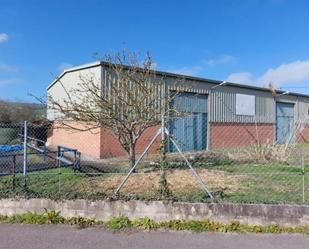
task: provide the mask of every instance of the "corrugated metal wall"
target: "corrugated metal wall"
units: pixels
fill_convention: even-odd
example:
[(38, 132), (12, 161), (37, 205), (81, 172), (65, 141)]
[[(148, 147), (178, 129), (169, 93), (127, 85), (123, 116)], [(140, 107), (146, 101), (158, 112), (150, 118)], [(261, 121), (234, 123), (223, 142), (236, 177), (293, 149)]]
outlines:
[(277, 102), (276, 105), (276, 141), (279, 143), (289, 143), (296, 140), (294, 136), (295, 132), (294, 122), (295, 118), (294, 114), (296, 112), (294, 111), (295, 107), (294, 104), (290, 103), (281, 102)]
[(261, 95), (261, 93), (249, 91), (249, 92), (240, 91), (238, 92), (255, 96), (255, 116), (241, 115), (236, 115), (236, 95), (237, 91), (231, 89), (229, 90), (216, 90), (211, 92), (210, 103), (210, 122), (229, 122), (252, 123), (256, 122), (261, 123), (275, 123), (275, 113), (274, 102), (273, 98)]
[[(182, 151), (186, 151), (203, 150), (207, 148), (207, 127), (208, 99), (207, 95), (186, 93), (181, 93), (174, 98), (171, 104), (173, 108), (181, 112), (186, 113), (186, 115), (179, 117), (171, 122), (169, 128), (171, 134), (178, 144)], [(170, 142), (170, 151), (177, 151), (173, 144)]]
[[(249, 123), (276, 123), (276, 101), (295, 103), (295, 121), (300, 120), (307, 120), (308, 118), (309, 98), (287, 95), (283, 95), (275, 99), (270, 92), (261, 91), (257, 90), (231, 86), (222, 86), (214, 88), (217, 85), (210, 82), (188, 80), (181, 77), (177, 78), (169, 76), (165, 77), (166, 86), (159, 89), (157, 94), (161, 96), (160, 100), (168, 92), (174, 91), (183, 92), (189, 92), (208, 95), (208, 104), (209, 122), (226, 122)], [(240, 115), (236, 115), (236, 93), (254, 95), (255, 97), (255, 116)], [(108, 81), (107, 70), (102, 70), (102, 75), (103, 83)]]
[[(274, 99), (270, 93), (255, 90), (225, 86), (221, 86), (216, 88), (212, 88), (216, 85), (210, 83), (200, 82), (195, 82), (178, 79), (175, 85), (175, 79), (168, 79), (168, 90), (184, 91), (209, 95), (209, 122), (228, 122), (251, 123), (275, 123), (276, 116), (275, 113), (275, 103)], [(256, 115), (254, 116), (236, 115), (236, 94), (238, 93), (253, 95), (256, 97), (255, 108)]]

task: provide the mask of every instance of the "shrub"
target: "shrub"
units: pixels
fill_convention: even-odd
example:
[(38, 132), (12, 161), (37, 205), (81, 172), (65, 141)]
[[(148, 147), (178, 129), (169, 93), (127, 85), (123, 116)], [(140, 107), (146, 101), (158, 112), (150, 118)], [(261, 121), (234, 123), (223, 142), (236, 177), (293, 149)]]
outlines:
[(43, 214), (43, 218), (45, 218), (46, 222), (50, 224), (59, 224), (64, 223), (65, 219), (60, 215), (60, 211), (48, 210), (46, 208)]
[[(225, 165), (230, 165), (235, 162), (223, 151), (208, 151), (204, 152), (194, 152), (186, 153), (186, 155), (188, 159), (195, 168), (210, 168), (214, 166)], [(164, 169), (186, 169), (189, 167), (188, 166), (181, 156), (177, 154), (173, 154), (167, 156), (164, 166)], [(156, 163), (159, 164), (161, 163)]]
[(158, 228), (158, 224), (152, 219), (151, 219), (148, 217), (143, 217), (145, 218), (141, 218), (133, 221), (132, 223), (133, 227), (134, 227), (150, 230), (150, 229), (154, 229)]
[(46, 221), (45, 217), (41, 214), (39, 214), (35, 212), (26, 212), (28, 213), (20, 214), (8, 217), (6, 221), (6, 223), (16, 223), (33, 224), (45, 224), (46, 222)]
[(132, 224), (128, 217), (124, 216), (120, 216), (118, 217), (114, 217), (108, 221), (106, 223), (107, 228), (112, 229), (119, 229), (128, 228), (132, 226)]
[(79, 227), (80, 228), (84, 228), (98, 224), (100, 224), (100, 222), (96, 222), (94, 219), (90, 219), (83, 217), (71, 217), (73, 218), (69, 218), (66, 222), (66, 224), (73, 225), (75, 225)]
[(170, 189), (169, 188), (168, 183), (166, 177), (165, 171), (163, 171), (160, 176), (159, 185), (159, 187), (157, 191), (160, 197), (163, 197), (165, 199), (170, 199), (172, 197), (172, 193)]
[(185, 230), (197, 232), (202, 232), (206, 231), (215, 232), (233, 232), (242, 233), (246, 232), (255, 233), (296, 233), (309, 234), (309, 226), (287, 227), (282, 227), (277, 225), (259, 226), (258, 225), (252, 226), (241, 223), (237, 221), (233, 221), (227, 224), (209, 220), (198, 221), (196, 220), (174, 220), (159, 222), (154, 221), (148, 217), (140, 218), (133, 221), (130, 221), (128, 217), (124, 216), (114, 217), (105, 223), (91, 219), (80, 217), (74, 217), (67, 219), (61, 216), (59, 212), (45, 210), (45, 212), (41, 214), (28, 212), (23, 214), (19, 214), (11, 216), (0, 215), (0, 223), (13, 223), (36, 224), (63, 224), (76, 225), (80, 228), (83, 228), (95, 225), (104, 224), (110, 229), (120, 229), (133, 227), (150, 230), (151, 229), (158, 229)]
[(269, 162), (284, 163), (288, 164), (290, 159), (293, 158), (292, 156), (295, 151), (295, 147), (294, 145), (286, 144), (276, 144), (269, 142), (263, 144), (262, 143), (258, 143), (246, 148), (240, 149), (239, 149), (237, 153), (235, 153), (229, 152), (229, 157), (233, 160), (238, 161), (242, 158), (250, 158), (252, 162)]

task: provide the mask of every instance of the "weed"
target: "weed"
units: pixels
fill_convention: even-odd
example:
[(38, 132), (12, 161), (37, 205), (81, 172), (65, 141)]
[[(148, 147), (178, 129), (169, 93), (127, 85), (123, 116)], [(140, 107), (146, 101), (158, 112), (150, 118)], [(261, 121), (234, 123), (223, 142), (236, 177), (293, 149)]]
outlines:
[(45, 224), (46, 222), (46, 221), (42, 215), (35, 212), (26, 212), (28, 213), (14, 215), (14, 216), (7, 217), (5, 224), (6, 223), (17, 223), (34, 224)]
[(172, 195), (172, 193), (170, 189), (169, 188), (168, 183), (166, 178), (166, 174), (165, 171), (162, 171), (161, 176), (160, 174), (159, 186), (158, 190), (157, 190), (160, 195), (164, 198), (167, 199), (165, 198), (170, 198)]
[(128, 228), (132, 226), (132, 222), (130, 221), (128, 217), (124, 216), (120, 216), (118, 217), (114, 217), (112, 218), (108, 221), (106, 223), (107, 228), (112, 229), (119, 229)]
[(73, 217), (71, 218), (70, 218), (66, 220), (66, 224), (78, 226), (80, 228), (84, 228), (89, 227), (91, 226), (100, 224), (102, 222), (98, 222), (93, 219), (89, 219), (84, 217)]
[(65, 218), (61, 216), (59, 212), (45, 210), (45, 212), (41, 214), (34, 212), (28, 212), (23, 214), (19, 214), (11, 216), (0, 215), (0, 223), (12, 223), (35, 224), (65, 224), (78, 226), (79, 228), (83, 228), (96, 225), (105, 224), (107, 228), (115, 230), (116, 229), (130, 228), (132, 227), (149, 230), (154, 229), (186, 230), (197, 232), (220, 232), (224, 233), (228, 232), (247, 233), (296, 233), (309, 234), (309, 226), (287, 227), (283, 227), (276, 225), (261, 226), (255, 225), (253, 226), (241, 223), (237, 221), (233, 221), (227, 224), (209, 220), (198, 221), (196, 220), (174, 220), (159, 222), (154, 221), (148, 217), (141, 218), (131, 221), (128, 217), (124, 216), (114, 217), (105, 223), (96, 220), (83, 217), (79, 217)]
[(158, 224), (153, 220), (148, 217), (143, 217), (145, 218), (142, 218), (132, 221), (133, 228), (134, 227), (145, 229), (147, 230), (154, 229), (158, 228)]
[(43, 217), (47, 220), (45, 221), (49, 224), (59, 224), (63, 223), (65, 219), (60, 215), (60, 211), (56, 212), (58, 211), (43, 209), (45, 210), (43, 214)]

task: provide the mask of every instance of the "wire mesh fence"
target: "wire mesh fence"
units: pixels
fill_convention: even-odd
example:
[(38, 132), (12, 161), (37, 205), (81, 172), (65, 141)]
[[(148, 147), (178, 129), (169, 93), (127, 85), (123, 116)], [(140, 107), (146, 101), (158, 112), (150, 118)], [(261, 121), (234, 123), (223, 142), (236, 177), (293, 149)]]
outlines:
[[(95, 200), (109, 198), (155, 200), (166, 199), (176, 201), (207, 202), (211, 200), (190, 168), (188, 163), (194, 168), (213, 196), (215, 201), (245, 203), (282, 203), (309, 204), (309, 145), (307, 141), (307, 125), (298, 128), (296, 124), (293, 129), (283, 127), (279, 132), (275, 124), (255, 123), (215, 123), (207, 122), (207, 117), (200, 114), (191, 114), (173, 121), (165, 127), (167, 131), (164, 146), (166, 153), (162, 153), (161, 135), (156, 138), (149, 151), (144, 151), (160, 127), (156, 127), (144, 137), (137, 151), (137, 158), (144, 152), (144, 156), (117, 196), (114, 193), (130, 170), (126, 154), (121, 152), (116, 156), (102, 152), (106, 145), (111, 145), (113, 140), (99, 133), (75, 131), (55, 131), (53, 126), (45, 124), (0, 124), (0, 198), (14, 197), (68, 199), (86, 198)], [(62, 143), (51, 140), (55, 134), (61, 134)], [(94, 138), (103, 138), (98, 146)]]

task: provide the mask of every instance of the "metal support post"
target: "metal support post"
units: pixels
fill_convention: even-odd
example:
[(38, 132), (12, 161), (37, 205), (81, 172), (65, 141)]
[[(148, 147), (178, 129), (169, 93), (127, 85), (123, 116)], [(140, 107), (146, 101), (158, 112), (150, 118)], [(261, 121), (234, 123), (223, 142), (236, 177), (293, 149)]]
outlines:
[(23, 170), (24, 184), (24, 188), (27, 188), (27, 166), (28, 160), (27, 156), (28, 158), (27, 149), (27, 140), (28, 132), (27, 127), (28, 129), (27, 122), (28, 121), (24, 121), (24, 133), (23, 150)]
[(152, 145), (160, 134), (162, 133), (161, 128), (157, 131), (157, 133), (156, 134), (146, 148), (142, 154), (131, 169), (125, 178), (116, 190), (114, 194), (117, 195), (123, 186), (127, 181), (130, 176), (134, 171), (139, 162), (141, 161)]

